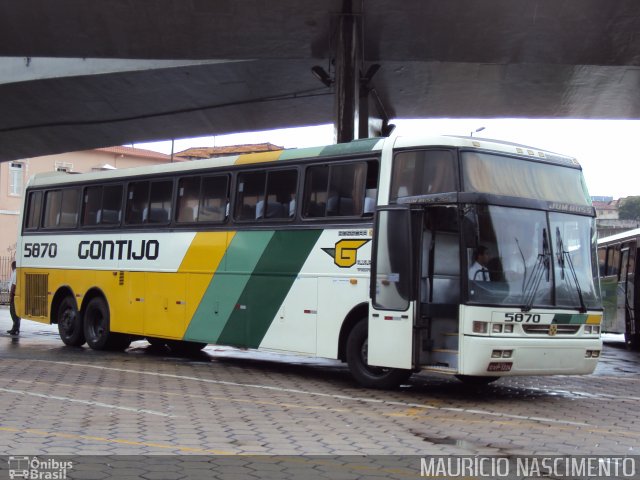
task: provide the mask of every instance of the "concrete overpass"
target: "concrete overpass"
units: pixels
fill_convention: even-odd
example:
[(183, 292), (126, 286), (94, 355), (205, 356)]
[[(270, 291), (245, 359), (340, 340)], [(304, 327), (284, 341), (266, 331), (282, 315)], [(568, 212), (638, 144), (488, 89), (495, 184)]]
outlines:
[(640, 4), (635, 0), (272, 0), (90, 0), (0, 0), (0, 161), (124, 143), (336, 122), (340, 139), (369, 134), (367, 119), (379, 120), (370, 124), (380, 132), (389, 118), (446, 117), (599, 118), (640, 119)]

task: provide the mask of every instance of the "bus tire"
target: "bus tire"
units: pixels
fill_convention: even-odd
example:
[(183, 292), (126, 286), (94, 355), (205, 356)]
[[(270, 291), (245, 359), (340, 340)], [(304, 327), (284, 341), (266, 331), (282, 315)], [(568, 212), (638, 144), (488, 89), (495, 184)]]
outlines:
[(365, 317), (357, 323), (352, 329), (347, 339), (346, 346), (346, 357), (348, 366), (352, 376), (363, 387), (382, 389), (389, 389), (394, 388), (407, 380), (411, 375), (413, 371), (409, 370), (369, 366), (367, 362), (368, 334), (368, 321)]
[(89, 301), (84, 310), (84, 332), (87, 343), (93, 350), (104, 350), (109, 348), (111, 335), (110, 328), (110, 318), (108, 306), (103, 298), (99, 297), (94, 297)]
[(82, 346), (85, 342), (85, 338), (82, 319), (78, 312), (75, 300), (70, 296), (65, 296), (59, 304), (57, 311), (57, 319), (59, 336), (65, 345), (72, 346)]

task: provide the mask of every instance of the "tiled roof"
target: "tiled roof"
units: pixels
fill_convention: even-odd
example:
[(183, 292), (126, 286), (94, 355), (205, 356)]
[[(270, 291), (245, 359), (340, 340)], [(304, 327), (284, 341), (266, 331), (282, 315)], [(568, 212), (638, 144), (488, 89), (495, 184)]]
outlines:
[(171, 157), (168, 155), (153, 151), (149, 150), (130, 147), (122, 146), (116, 146), (112, 147), (98, 148), (94, 150), (119, 155), (124, 155), (134, 157), (156, 159), (166, 161), (170, 161)]
[(198, 147), (190, 148), (181, 152), (174, 154), (174, 157), (194, 159), (206, 159), (221, 156), (236, 155), (262, 152), (283, 150), (284, 148), (270, 143), (261, 143), (259, 144), (250, 144), (230, 146), (212, 147)]

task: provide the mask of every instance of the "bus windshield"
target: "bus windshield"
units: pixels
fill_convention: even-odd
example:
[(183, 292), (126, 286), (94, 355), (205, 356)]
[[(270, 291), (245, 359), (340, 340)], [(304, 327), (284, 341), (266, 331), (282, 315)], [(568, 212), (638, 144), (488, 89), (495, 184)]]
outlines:
[(591, 206), (590, 200), (581, 170), (563, 166), (485, 153), (465, 151), (461, 153), (462, 174), (464, 185), (464, 191), (502, 195), (565, 203), (584, 206)]
[(525, 311), (534, 307), (558, 307), (582, 310), (599, 307), (599, 297), (593, 248), (595, 226), (592, 218), (583, 216), (496, 206), (472, 205), (467, 208), (466, 223), (473, 228), (466, 228), (466, 245), (474, 245), (467, 248), (468, 276), (468, 298), (471, 303), (501, 304), (519, 306)]

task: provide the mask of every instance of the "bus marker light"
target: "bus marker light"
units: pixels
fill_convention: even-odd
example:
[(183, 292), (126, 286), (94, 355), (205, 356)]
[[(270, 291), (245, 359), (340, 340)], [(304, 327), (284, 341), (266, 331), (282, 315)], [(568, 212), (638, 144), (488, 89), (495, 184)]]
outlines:
[(511, 362), (490, 362), (487, 368), (487, 371), (492, 372), (507, 372), (511, 370), (513, 363)]
[(357, 279), (353, 278), (350, 279), (350, 284), (353, 285), (357, 285), (358, 281)]

